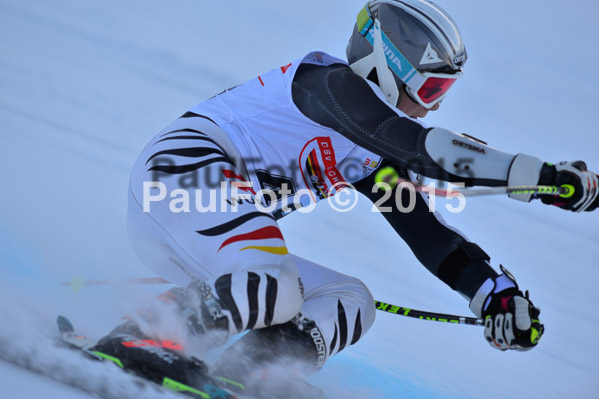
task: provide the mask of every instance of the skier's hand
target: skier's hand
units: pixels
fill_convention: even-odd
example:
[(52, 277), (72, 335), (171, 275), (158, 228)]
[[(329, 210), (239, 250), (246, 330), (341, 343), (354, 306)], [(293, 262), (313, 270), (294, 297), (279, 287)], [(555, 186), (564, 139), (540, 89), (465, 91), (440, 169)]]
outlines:
[(539, 319), (540, 310), (534, 306), (528, 298), (528, 291), (525, 296), (519, 289), (513, 276), (502, 266), (500, 267), (504, 273), (496, 278), (487, 280), (477, 292), (470, 305), (474, 313), (485, 319), (485, 327), (484, 334), (486, 339), (492, 347), (502, 350), (513, 349), (523, 351), (529, 350), (536, 346), (545, 330)]
[(558, 186), (567, 185), (571, 186), (573, 190), (569, 197), (543, 195), (541, 199), (543, 203), (557, 206), (561, 208), (575, 212), (591, 211), (599, 207), (599, 176), (593, 172), (587, 170), (586, 162), (580, 161), (563, 161), (556, 165), (544, 164), (542, 171), (540, 184), (554, 185)]
[(492, 347), (502, 350), (513, 349), (524, 351), (529, 350), (536, 346), (544, 330), (543, 326), (539, 320), (539, 316), (540, 310), (533, 305), (528, 298), (522, 295), (522, 292), (514, 288), (509, 288), (491, 296), (491, 300), (483, 315), (485, 322), (485, 329), (484, 333), (486, 340), (490, 343)]

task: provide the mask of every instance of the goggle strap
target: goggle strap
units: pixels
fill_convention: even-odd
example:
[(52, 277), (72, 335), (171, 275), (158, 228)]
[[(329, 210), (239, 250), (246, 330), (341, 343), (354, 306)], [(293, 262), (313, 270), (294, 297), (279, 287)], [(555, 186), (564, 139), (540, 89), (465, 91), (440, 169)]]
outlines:
[(369, 9), (367, 3), (359, 13), (357, 17), (357, 26), (359, 31), (362, 36), (365, 36), (368, 31), (373, 25), (374, 21), (371, 17)]
[(374, 31), (373, 46), (375, 50), (374, 55), (376, 58), (376, 66), (379, 83), (389, 102), (394, 105), (396, 104), (399, 97), (399, 90), (395, 81), (393, 74), (389, 68), (388, 58), (385, 53), (383, 44), (382, 31), (380, 25), (380, 21), (376, 20), (374, 24), (373, 31)]
[[(383, 45), (382, 51), (385, 55), (387, 64), (400, 79), (407, 85), (415, 90), (419, 88), (426, 79), (403, 55), (391, 41), (383, 31), (380, 29), (381, 39), (390, 51), (385, 53)], [(371, 17), (368, 8), (364, 7), (358, 16), (358, 30), (362, 26), (360, 32), (374, 48), (375, 43), (374, 28), (375, 21)], [(376, 20), (379, 27), (380, 28), (380, 21)]]

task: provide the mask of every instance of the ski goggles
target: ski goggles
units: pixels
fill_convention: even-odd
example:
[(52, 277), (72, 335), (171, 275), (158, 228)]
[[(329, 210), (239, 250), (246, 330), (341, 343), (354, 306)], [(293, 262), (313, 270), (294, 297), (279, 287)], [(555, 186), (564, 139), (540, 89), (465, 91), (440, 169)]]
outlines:
[(390, 39), (380, 27), (380, 22), (373, 19), (367, 5), (362, 10), (359, 14), (357, 20), (357, 25), (361, 35), (376, 49), (378, 43), (382, 43), (382, 48), (378, 50), (384, 53), (387, 65), (393, 72), (406, 86), (406, 91), (412, 99), (425, 108), (430, 109), (445, 98), (445, 96), (450, 88), (456, 80), (462, 77), (462, 72), (458, 71), (450, 74), (445, 73), (423, 72), (418, 71), (397, 48)]

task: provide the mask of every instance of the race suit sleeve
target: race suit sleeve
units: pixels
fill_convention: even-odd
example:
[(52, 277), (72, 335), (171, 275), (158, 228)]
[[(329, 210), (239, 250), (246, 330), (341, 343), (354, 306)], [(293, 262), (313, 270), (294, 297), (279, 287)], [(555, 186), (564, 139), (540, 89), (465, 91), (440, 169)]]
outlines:
[[(476, 244), (467, 240), (461, 233), (446, 224), (442, 217), (437, 212), (430, 212), (427, 200), (423, 194), (417, 194), (415, 208), (410, 212), (402, 212), (398, 209), (395, 192), (396, 188), (388, 199), (379, 204), (379, 208), (389, 207), (392, 211), (382, 213), (392, 227), (408, 245), (417, 258), (427, 269), (444, 282), (470, 300), (484, 281), (489, 277), (497, 277), (497, 274), (489, 264), (489, 256)], [(355, 188), (376, 204), (386, 193), (382, 190), (373, 189), (375, 186), (374, 173), (354, 184)], [(408, 175), (406, 171), (387, 161), (383, 161), (382, 166), (394, 166), (403, 178), (408, 179)], [(402, 190), (402, 204), (409, 204), (408, 190)]]
[[(407, 177), (406, 168), (429, 177), (468, 184), (505, 185), (513, 155), (502, 155), (494, 150), (466, 137), (447, 131), (442, 134), (465, 143), (471, 141), (488, 156), (477, 158), (480, 175), (469, 174), (461, 176), (444, 169), (441, 162), (435, 161), (426, 146), (427, 138), (434, 129), (429, 129), (390, 106), (376, 94), (376, 88), (354, 73), (346, 65), (336, 64), (326, 67), (304, 64), (299, 67), (293, 82), (293, 101), (303, 114), (314, 121), (339, 132), (357, 144), (384, 157), (385, 161), (380, 167), (392, 166)], [(461, 233), (445, 224), (440, 215), (430, 212), (427, 201), (424, 196), (418, 194), (415, 209), (408, 213), (402, 213), (397, 207), (394, 193), (380, 206), (392, 208), (390, 212), (383, 212), (383, 216), (408, 245), (422, 264), (437, 277), (470, 300), (482, 283), (489, 277), (498, 276), (489, 263), (489, 256), (476, 244), (467, 240)], [(383, 197), (384, 191), (373, 191), (375, 173), (354, 184), (355, 188), (375, 203)], [(501, 173), (483, 173), (490, 165), (501, 168)], [(479, 153), (462, 147), (455, 147), (464, 151)], [(401, 196), (409, 194), (405, 189)]]
[(343, 64), (334, 64), (326, 67), (309, 64), (301, 64), (294, 78), (292, 93), (294, 103), (304, 115), (316, 122), (340, 133), (361, 147), (380, 155), (398, 165), (430, 178), (454, 182), (462, 182), (467, 186), (481, 185), (488, 186), (507, 186), (511, 165), (523, 163), (513, 161), (520, 155), (531, 163), (535, 173), (538, 165), (539, 174), (543, 162), (524, 154), (514, 155), (496, 150), (469, 136), (452, 132), (442, 128), (428, 128), (415, 119), (410, 118), (384, 100), (383, 94), (377, 86), (352, 72), (348, 66)]

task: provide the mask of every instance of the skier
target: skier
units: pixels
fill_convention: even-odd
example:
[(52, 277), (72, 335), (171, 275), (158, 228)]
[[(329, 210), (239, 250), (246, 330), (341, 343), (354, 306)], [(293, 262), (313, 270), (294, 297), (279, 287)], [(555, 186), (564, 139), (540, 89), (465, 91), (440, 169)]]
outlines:
[[(184, 323), (189, 334), (209, 346), (222, 345), (233, 335), (252, 330), (226, 350), (216, 369), (222, 376), (243, 379), (251, 371), (266, 369), (279, 358), (305, 375), (321, 368), (327, 359), (360, 340), (375, 321), (374, 299), (363, 282), (289, 253), (275, 219), (302, 205), (332, 196), (338, 191), (356, 189), (382, 208), (391, 207), (382, 214), (428, 270), (467, 299), (474, 314), (485, 319), (484, 335), (493, 348), (527, 350), (536, 346), (543, 332), (538, 309), (518, 286), (514, 277), (501, 266), (501, 275), (491, 267), (489, 254), (429, 210), (426, 196), (418, 195), (412, 212), (401, 212), (393, 195), (375, 187), (377, 170), (391, 165), (403, 179), (417, 175), (474, 186), (536, 185), (570, 185), (575, 191), (570, 197), (542, 196), (542, 202), (575, 212), (590, 211), (599, 206), (598, 176), (581, 161), (552, 164), (530, 155), (504, 153), (475, 138), (438, 127), (426, 127), (419, 119), (438, 109), (451, 86), (461, 77), (467, 54), (457, 25), (443, 9), (427, 0), (370, 0), (360, 12), (347, 48), (347, 62), (317, 50), (194, 106), (151, 140), (133, 167), (129, 190), (129, 229), (136, 254), (151, 270), (179, 286), (160, 296)], [(153, 353), (158, 361), (173, 349), (146, 339), (164, 334), (164, 314), (151, 311), (127, 321), (101, 340), (95, 350), (122, 359), (140, 369)], [(538, 198), (530, 194), (513, 194), (515, 200), (528, 201)], [(399, 198), (408, 201), (405, 189)]]

